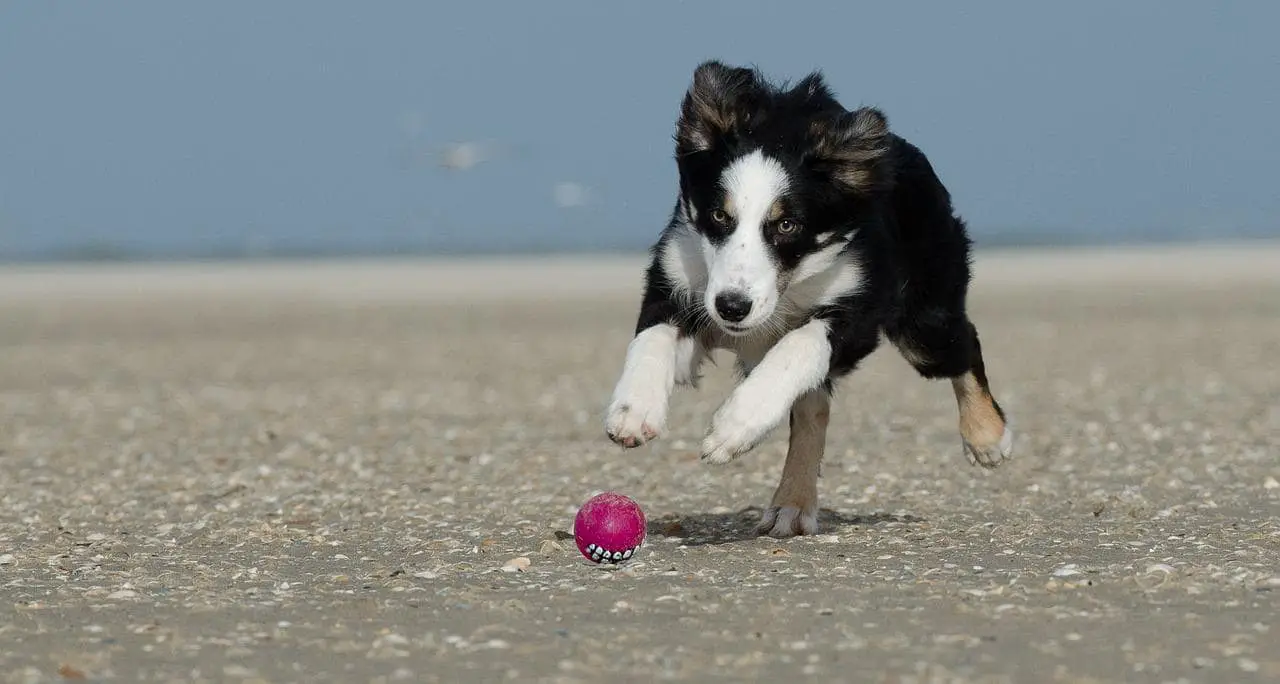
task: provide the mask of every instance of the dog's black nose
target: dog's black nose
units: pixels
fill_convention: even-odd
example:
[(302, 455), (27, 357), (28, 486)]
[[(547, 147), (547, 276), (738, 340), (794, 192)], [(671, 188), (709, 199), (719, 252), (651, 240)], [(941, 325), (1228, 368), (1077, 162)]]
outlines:
[(734, 323), (744, 320), (750, 312), (752, 307), (752, 302), (738, 291), (729, 291), (716, 295), (714, 303), (717, 312), (724, 320)]

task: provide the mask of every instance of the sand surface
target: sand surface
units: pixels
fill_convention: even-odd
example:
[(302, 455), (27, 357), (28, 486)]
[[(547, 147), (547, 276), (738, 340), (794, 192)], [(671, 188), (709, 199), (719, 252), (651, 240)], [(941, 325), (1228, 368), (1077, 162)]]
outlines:
[[(1014, 461), (990, 472), (968, 465), (961, 450), (951, 389), (919, 378), (886, 346), (841, 388), (834, 410), (822, 491), (822, 535), (780, 542), (749, 534), (782, 466), (784, 431), (738, 462), (719, 468), (699, 463), (696, 446), (731, 380), (727, 363), (709, 370), (703, 389), (676, 393), (667, 436), (627, 453), (607, 441), (600, 419), (633, 325), (642, 261), (634, 258), (4, 268), (0, 272), (0, 672), (5, 681), (368, 682), (750, 680), (941, 682), (1244, 682), (1280, 680), (1280, 246), (1007, 252), (981, 255), (971, 301), (996, 395), (1012, 416), (1018, 436)], [(652, 522), (649, 542), (631, 565), (618, 571), (589, 566), (566, 539), (577, 504), (606, 488), (640, 499)]]

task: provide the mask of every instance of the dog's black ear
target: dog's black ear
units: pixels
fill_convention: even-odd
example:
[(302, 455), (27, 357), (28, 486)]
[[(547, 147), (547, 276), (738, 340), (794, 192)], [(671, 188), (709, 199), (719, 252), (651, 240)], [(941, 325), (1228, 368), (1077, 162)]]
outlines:
[(699, 64), (693, 75), (692, 83), (683, 100), (676, 133), (677, 152), (683, 155), (710, 149), (718, 138), (732, 132), (743, 123), (750, 100), (758, 90), (757, 74), (751, 69), (729, 66), (714, 60)]
[(886, 117), (879, 109), (864, 107), (835, 117), (816, 120), (811, 129), (814, 139), (814, 149), (811, 162), (831, 175), (833, 179), (853, 191), (868, 194), (887, 188), (893, 176), (889, 161), (890, 133)]
[(834, 96), (830, 88), (826, 82), (823, 73), (819, 70), (815, 70), (799, 81), (791, 90), (792, 94), (797, 94), (808, 99), (824, 99), (833, 98)]

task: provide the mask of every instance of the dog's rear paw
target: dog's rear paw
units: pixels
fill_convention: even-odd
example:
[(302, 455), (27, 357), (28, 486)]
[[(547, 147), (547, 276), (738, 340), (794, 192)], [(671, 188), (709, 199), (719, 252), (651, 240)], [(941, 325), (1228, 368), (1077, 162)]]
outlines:
[(756, 529), (757, 535), (766, 535), (776, 538), (786, 538), (798, 535), (815, 535), (818, 531), (818, 526), (816, 505), (802, 508), (794, 505), (785, 505), (781, 506), (772, 506), (765, 510), (761, 520)]
[(963, 440), (964, 451), (971, 465), (977, 465), (989, 469), (997, 467), (1012, 456), (1013, 446), (1013, 432), (1007, 424), (998, 441), (981, 444), (976, 444), (967, 440)]
[(637, 403), (617, 402), (608, 409), (605, 423), (606, 433), (613, 442), (625, 448), (634, 448), (658, 438), (664, 429), (665, 409), (654, 407), (644, 408)]

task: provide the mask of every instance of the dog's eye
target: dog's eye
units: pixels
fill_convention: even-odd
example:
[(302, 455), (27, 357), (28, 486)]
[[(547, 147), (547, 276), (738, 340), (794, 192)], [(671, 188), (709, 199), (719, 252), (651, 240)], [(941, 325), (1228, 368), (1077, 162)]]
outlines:
[(710, 212), (710, 216), (713, 222), (722, 226), (728, 224), (729, 218), (726, 212), (720, 209), (714, 209)]
[(777, 226), (777, 231), (781, 234), (792, 234), (796, 232), (801, 228), (800, 223), (791, 219), (782, 219)]

